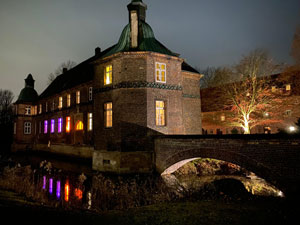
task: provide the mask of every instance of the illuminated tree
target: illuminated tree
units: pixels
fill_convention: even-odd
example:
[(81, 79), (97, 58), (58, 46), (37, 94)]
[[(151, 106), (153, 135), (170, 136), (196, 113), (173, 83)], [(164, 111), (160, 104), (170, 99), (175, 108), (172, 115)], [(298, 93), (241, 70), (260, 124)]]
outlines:
[(231, 81), (231, 74), (232, 76), (230, 69), (225, 67), (217, 67), (219, 68), (211, 67), (206, 67), (208, 68), (199, 72), (204, 75), (202, 79), (201, 80), (201, 88), (207, 88), (216, 87), (222, 85)]
[(299, 25), (296, 30), (293, 41), (291, 51), (291, 55), (293, 58), (295, 62), (295, 64), (298, 68), (299, 70), (300, 68), (300, 25)]
[(243, 128), (245, 134), (250, 134), (250, 130), (254, 127), (260, 124), (264, 124), (271, 120), (274, 122), (278, 117), (274, 115), (279, 111), (276, 108), (280, 102), (280, 98), (276, 98), (272, 92), (270, 85), (270, 80), (266, 77), (275, 72), (279, 67), (273, 63), (273, 62), (269, 57), (266, 51), (258, 49), (243, 57), (239, 64), (234, 67), (232, 72), (239, 81), (236, 81), (226, 85), (223, 85), (223, 91), (225, 99), (225, 110), (229, 110), (233, 113), (231, 115), (227, 120), (231, 126)]
[(69, 60), (67, 62), (63, 62), (55, 71), (54, 73), (49, 74), (48, 79), (48, 84), (52, 83), (52, 81), (54, 81), (56, 77), (62, 74), (63, 74), (63, 70), (65, 69), (69, 70), (76, 66), (77, 64), (76, 62)]

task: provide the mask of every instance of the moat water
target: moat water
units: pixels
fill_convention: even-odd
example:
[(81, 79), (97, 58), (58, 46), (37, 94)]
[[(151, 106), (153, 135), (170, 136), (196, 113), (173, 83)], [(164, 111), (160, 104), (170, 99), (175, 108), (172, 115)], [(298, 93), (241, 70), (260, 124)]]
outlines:
[[(29, 180), (31, 188), (41, 195), (41, 199), (56, 207), (93, 209), (94, 200), (99, 206), (99, 201), (105, 201), (109, 205), (110, 199), (99, 199), (99, 189), (101, 193), (102, 183), (99, 187), (99, 182), (107, 183), (112, 183), (112, 179), (98, 179), (95, 185), (95, 178), (100, 174), (97, 175), (91, 171), (91, 164), (87, 161), (83, 161), (71, 160), (67, 161), (60, 159), (51, 158), (46, 161), (43, 156), (31, 156), (23, 157), (20, 155), (13, 158), (17, 162), (15, 166), (9, 173), (13, 175), (24, 173), (24, 180)], [(164, 175), (163, 179), (167, 186), (174, 190), (182, 196), (188, 192), (195, 192), (210, 184), (217, 180), (224, 180), (229, 179), (238, 181), (242, 184), (249, 194), (254, 195), (284, 197), (282, 192), (251, 172), (248, 176), (234, 175), (201, 175), (193, 174), (177, 175), (179, 174)], [(118, 181), (117, 184), (106, 184), (102, 187), (107, 190), (111, 187), (119, 190), (123, 187), (116, 187), (123, 184), (127, 189), (120, 194), (130, 195), (131, 188), (126, 184)], [(31, 170), (32, 178), (28, 179), (26, 169)], [(132, 184), (138, 187), (138, 183)], [(97, 188), (97, 194), (94, 193)], [(21, 169), (24, 167), (24, 171)]]

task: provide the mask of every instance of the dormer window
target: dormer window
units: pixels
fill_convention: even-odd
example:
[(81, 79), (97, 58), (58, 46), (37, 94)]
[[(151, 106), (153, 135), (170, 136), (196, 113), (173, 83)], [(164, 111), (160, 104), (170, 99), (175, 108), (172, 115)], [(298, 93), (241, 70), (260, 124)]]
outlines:
[(287, 84), (285, 88), (287, 92), (288, 91), (291, 91), (291, 85), (289, 84)]
[(104, 85), (107, 85), (112, 84), (112, 65), (109, 65), (105, 67), (104, 83)]
[(166, 83), (166, 65), (167, 64), (163, 63), (156, 62), (156, 67), (155, 71), (156, 75), (155, 76), (156, 82), (165, 83)]

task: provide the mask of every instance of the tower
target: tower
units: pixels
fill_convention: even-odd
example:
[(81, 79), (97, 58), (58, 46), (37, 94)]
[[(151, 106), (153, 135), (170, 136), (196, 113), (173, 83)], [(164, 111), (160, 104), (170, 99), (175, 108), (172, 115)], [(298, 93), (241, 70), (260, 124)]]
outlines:
[(30, 73), (25, 80), (25, 87), (21, 91), (17, 100), (14, 104), (15, 108), (15, 114), (16, 114), (14, 122), (14, 144), (12, 148), (14, 150), (21, 149), (25, 149), (32, 148), (36, 126), (34, 119), (34, 117), (37, 113), (37, 108), (36, 103), (38, 99), (38, 95), (34, 87), (35, 81)]

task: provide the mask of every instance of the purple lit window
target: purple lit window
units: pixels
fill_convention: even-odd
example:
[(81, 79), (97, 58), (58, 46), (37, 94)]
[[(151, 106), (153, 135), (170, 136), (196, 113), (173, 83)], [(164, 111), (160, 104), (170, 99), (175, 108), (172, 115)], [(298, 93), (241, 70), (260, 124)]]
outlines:
[(59, 181), (57, 181), (56, 190), (56, 197), (59, 199), (61, 195), (61, 182)]
[(44, 134), (47, 134), (48, 130), (48, 122), (46, 119), (44, 122)]
[(59, 118), (58, 121), (58, 133), (61, 133), (62, 131), (62, 125), (63, 121), (62, 123), (62, 118)]
[(55, 121), (53, 118), (51, 121), (51, 133), (54, 133), (55, 129)]
[(43, 189), (46, 189), (46, 176), (43, 176)]
[(49, 193), (52, 194), (53, 192), (53, 180), (51, 177), (49, 180)]

